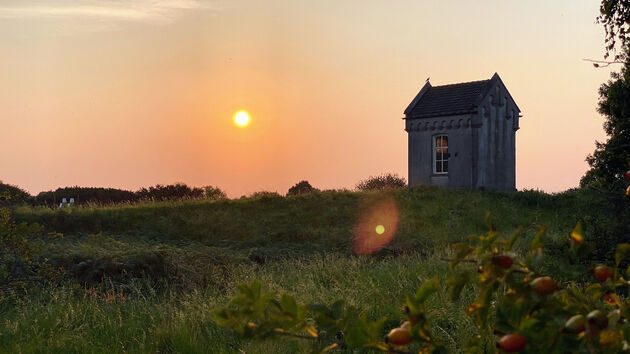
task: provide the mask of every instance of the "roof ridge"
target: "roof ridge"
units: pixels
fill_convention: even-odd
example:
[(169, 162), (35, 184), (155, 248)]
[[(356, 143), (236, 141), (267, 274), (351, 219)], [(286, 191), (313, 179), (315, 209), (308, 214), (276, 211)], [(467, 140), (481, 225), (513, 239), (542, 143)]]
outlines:
[(449, 84), (443, 85), (439, 85), (433, 86), (430, 88), (441, 88), (445, 87), (461, 85), (466, 84), (480, 83), (484, 82), (488, 82), (492, 79), (483, 79), (485, 80), (480, 80), (464, 82)]

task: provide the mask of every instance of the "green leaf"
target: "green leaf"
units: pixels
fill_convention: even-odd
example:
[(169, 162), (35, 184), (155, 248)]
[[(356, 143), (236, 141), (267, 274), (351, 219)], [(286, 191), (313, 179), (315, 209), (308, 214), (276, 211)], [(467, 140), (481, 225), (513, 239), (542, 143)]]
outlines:
[(298, 308), (296, 300), (292, 297), (286, 294), (284, 294), (281, 298), (280, 303), (284, 312), (293, 316), (293, 317), (297, 317)]
[(387, 344), (383, 342), (379, 342), (371, 345), (370, 348), (376, 349), (382, 351), (382, 352), (386, 352), (390, 351), (391, 347)]
[(315, 354), (321, 354), (326, 353), (334, 349), (339, 347), (339, 344), (335, 342), (335, 343), (330, 344), (322, 348), (315, 349), (312, 353)]
[(230, 318), (226, 309), (220, 309), (216, 311), (215, 311), (212, 317), (215, 323), (220, 326), (226, 326), (229, 322), (228, 318)]
[(426, 281), (421, 285), (417, 291), (415, 296), (415, 300), (417, 304), (421, 304), (425, 302), (431, 295), (438, 291), (439, 287), (439, 281), (437, 276)]
[(526, 301), (525, 297), (518, 297), (513, 303), (508, 310), (510, 311), (509, 316), (510, 324), (517, 327), (522, 318), (527, 314)]
[(406, 306), (408, 307), (409, 311), (410, 314), (415, 315), (416, 315), (422, 312), (421, 311), (420, 304), (417, 304), (415, 300), (415, 296), (414, 298), (412, 298), (409, 296), (407, 296), (406, 299)]
[(543, 245), (541, 239), (542, 235), (545, 233), (548, 228), (548, 227), (543, 225), (539, 228), (537, 232), (533, 238), (531, 244), (531, 248), (533, 249), (537, 249), (542, 248)]
[(520, 329), (521, 331), (526, 332), (530, 330), (539, 326), (540, 322), (538, 319), (534, 318), (528, 318), (522, 322)]
[(486, 250), (490, 249), (490, 248), (498, 238), (500, 234), (499, 232), (490, 230), (487, 235), (480, 238), (481, 240), (481, 245), (482, 249)]
[(622, 243), (624, 244), (619, 244), (616, 249), (615, 255), (615, 259), (616, 267), (618, 267), (622, 261), (626, 258), (627, 258), (630, 253), (630, 244), (626, 243)]
[(484, 221), (489, 231), (494, 231), (495, 229), (492, 222), (491, 214), (488, 210), (485, 215)]
[(343, 300), (339, 300), (337, 301), (331, 305), (331, 313), (333, 318), (338, 319), (342, 318), (342, 317), (344, 313), (344, 306), (345, 304)]
[(257, 299), (261, 297), (261, 283), (257, 280), (251, 281), (250, 288), (254, 298)]
[(452, 302), (458, 300), (464, 287), (470, 282), (471, 278), (469, 271), (460, 271), (455, 274), (449, 278), (446, 282), (450, 287), (449, 296)]
[(537, 248), (534, 252), (531, 252), (528, 256), (526, 260), (527, 267), (533, 270), (539, 270), (539, 269), (542, 265), (543, 257), (543, 253), (541, 248)]
[(247, 284), (242, 284), (238, 285), (238, 290), (239, 288), (240, 295), (244, 296), (246, 299), (255, 300), (259, 298), (260, 298), (261, 290), (261, 284), (257, 281), (259, 280), (253, 280), (251, 283)]
[(488, 323), (488, 318), (493, 296), (499, 284), (496, 282), (492, 283), (483, 288), (479, 296), (475, 302), (468, 307), (467, 312), (469, 315), (474, 314), (476, 318), (478, 326), (485, 327)]
[(315, 338), (318, 338), (319, 336), (317, 329), (314, 326), (310, 325), (306, 325), (304, 329), (308, 334)]
[(578, 258), (582, 258), (589, 254), (590, 253), (595, 249), (595, 243), (591, 242), (586, 242), (579, 244), (573, 243), (575, 250), (575, 254)]
[(324, 305), (320, 304), (309, 304), (308, 307), (308, 309), (316, 313), (325, 315), (333, 318), (332, 313), (328, 307)]
[(455, 253), (454, 257), (450, 260), (449, 265), (451, 269), (453, 268), (460, 262), (473, 252), (475, 250), (467, 243), (465, 243), (461, 242), (463, 243), (458, 243), (453, 246)]
[(582, 243), (584, 239), (583, 235), (581, 222), (578, 222), (570, 234), (571, 240), (576, 244), (582, 244)]
[(508, 244), (507, 249), (508, 251), (512, 249), (515, 243), (522, 233), (523, 230), (520, 226), (514, 233), (511, 237)]

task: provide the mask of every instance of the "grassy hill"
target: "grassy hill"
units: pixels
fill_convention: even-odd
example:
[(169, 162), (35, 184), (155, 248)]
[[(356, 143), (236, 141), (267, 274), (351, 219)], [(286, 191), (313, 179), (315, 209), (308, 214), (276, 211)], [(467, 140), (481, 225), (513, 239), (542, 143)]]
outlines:
[[(266, 288), (293, 294), (301, 301), (330, 303), (336, 299), (343, 299), (374, 317), (400, 318), (400, 304), (422, 281), (436, 275), (444, 280), (448, 275), (446, 264), (440, 259), (449, 256), (449, 245), (471, 234), (485, 232), (484, 215), (489, 211), (498, 230), (508, 235), (521, 226), (529, 237), (542, 225), (548, 225), (547, 242), (552, 244), (565, 238), (578, 220), (585, 222), (586, 235), (599, 233), (598, 225), (607, 222), (606, 201), (575, 190), (554, 196), (532, 191), (509, 193), (451, 190), (427, 187), (382, 192), (327, 191), (292, 197), (264, 196), (234, 200), (147, 203), (132, 205), (55, 209), (23, 207), (15, 211), (16, 220), (41, 223), (48, 231), (63, 232), (64, 238), (52, 240), (41, 238), (51, 264), (65, 269), (67, 281), (54, 285), (44, 285), (0, 293), (0, 351), (23, 352), (57, 351), (62, 352), (223, 352), (270, 353), (307, 351), (309, 344), (297, 342), (245, 342), (225, 333), (212, 322), (211, 313), (235, 293), (236, 285), (257, 278)], [(387, 246), (374, 254), (359, 256), (353, 254), (353, 233), (359, 220), (384, 198), (394, 198), (399, 212), (398, 232)], [(437, 332), (454, 351), (473, 333), (473, 327), (462, 309), (439, 298), (433, 304)], [(399, 323), (392, 319), (391, 327)]]

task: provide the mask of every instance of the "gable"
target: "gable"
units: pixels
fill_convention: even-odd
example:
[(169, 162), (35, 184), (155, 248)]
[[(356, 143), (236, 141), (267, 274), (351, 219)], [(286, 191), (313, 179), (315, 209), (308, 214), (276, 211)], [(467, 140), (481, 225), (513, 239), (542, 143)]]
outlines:
[(514, 105), (519, 113), (522, 112), (518, 106), (497, 73), (495, 73), (491, 79), (488, 87), (486, 92), (481, 96), (480, 96), (478, 101), (476, 102), (476, 106), (479, 106), (483, 100), (485, 100), (487, 96), (493, 94), (493, 90), (499, 90), (509, 98), (509, 99)]

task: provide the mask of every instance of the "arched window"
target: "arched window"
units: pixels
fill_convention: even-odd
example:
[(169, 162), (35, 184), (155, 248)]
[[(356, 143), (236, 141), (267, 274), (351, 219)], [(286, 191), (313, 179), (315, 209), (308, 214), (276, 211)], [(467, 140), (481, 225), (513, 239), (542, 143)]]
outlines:
[(448, 135), (437, 135), (433, 137), (433, 174), (448, 174), (448, 159), (449, 155), (448, 150)]

